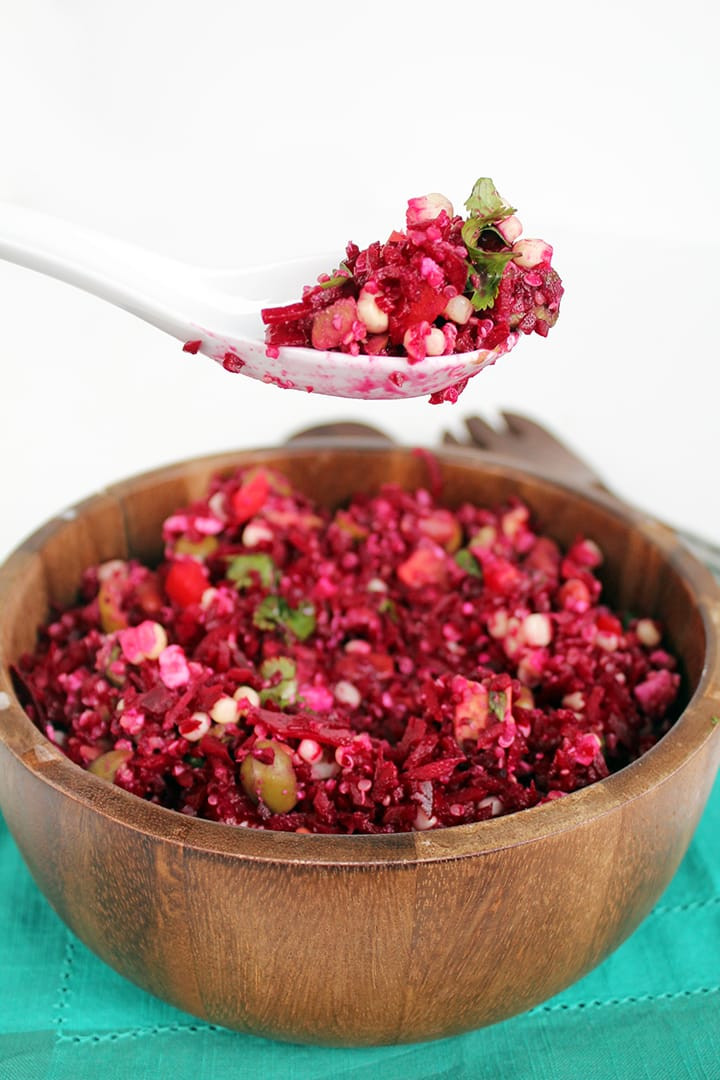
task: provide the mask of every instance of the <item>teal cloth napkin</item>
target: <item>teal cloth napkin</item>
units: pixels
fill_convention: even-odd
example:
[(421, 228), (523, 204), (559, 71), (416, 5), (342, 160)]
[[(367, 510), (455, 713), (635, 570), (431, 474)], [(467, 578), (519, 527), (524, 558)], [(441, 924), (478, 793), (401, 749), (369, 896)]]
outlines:
[(35, 886), (4, 823), (0, 817), (0, 1077), (4, 1080), (166, 1080), (214, 1080), (256, 1078), (291, 1080), (359, 1080), (366, 1077), (397, 1080), (720, 1080), (720, 785), (718, 781), (683, 864), (656, 908), (628, 941), (590, 975), (555, 998), (525, 1014), (489, 1028), (439, 1042), (387, 1048), (344, 1050), (288, 1045), (214, 1028), (178, 1011), (133, 986), (99, 961), (64, 927)]

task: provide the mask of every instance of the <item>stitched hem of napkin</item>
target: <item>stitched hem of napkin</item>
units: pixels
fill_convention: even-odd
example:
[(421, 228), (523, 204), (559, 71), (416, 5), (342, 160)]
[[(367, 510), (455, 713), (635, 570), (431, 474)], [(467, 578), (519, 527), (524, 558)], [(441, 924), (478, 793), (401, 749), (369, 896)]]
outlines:
[(63, 1025), (67, 1023), (67, 1017), (72, 989), (71, 980), (76, 950), (76, 943), (72, 934), (66, 931), (66, 947), (60, 972), (56, 999), (53, 1008), (53, 1021), (57, 1034), (61, 1035)]
[(669, 1001), (697, 996), (716, 994), (720, 992), (720, 985), (712, 987), (701, 987), (673, 992), (643, 995), (630, 995), (625, 997), (602, 1000), (592, 1000), (585, 1002), (570, 1003), (560, 1002), (539, 1006), (531, 1012), (579, 1011), (610, 1006), (621, 1006), (629, 1004), (644, 1004)]

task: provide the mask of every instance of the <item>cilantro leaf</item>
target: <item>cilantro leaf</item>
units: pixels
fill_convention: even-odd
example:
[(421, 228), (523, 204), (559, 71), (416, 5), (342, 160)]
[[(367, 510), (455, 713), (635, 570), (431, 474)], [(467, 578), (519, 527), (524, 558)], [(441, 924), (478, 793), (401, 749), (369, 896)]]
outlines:
[(280, 674), (283, 680), (287, 680), (293, 678), (296, 673), (296, 664), (290, 657), (282, 656), (278, 656), (264, 660), (260, 668), (261, 675), (266, 679), (270, 678), (276, 674)]
[(501, 232), (493, 225), (488, 225), (477, 218), (469, 217), (463, 224), (461, 231), (461, 236), (464, 244), (469, 251), (477, 249), (484, 253), (503, 250), (507, 250), (508, 244)]
[(345, 284), (352, 276), (349, 269), (345, 263), (341, 263), (339, 268), (332, 273), (327, 280), (319, 281), (318, 284), (320, 288), (324, 290)]
[(477, 180), (470, 196), (465, 204), (469, 212), (469, 216), (462, 226), (462, 239), (468, 251), (468, 289), (471, 301), (476, 311), (486, 309), (492, 306), (497, 295), (504, 270), (513, 257), (512, 251), (496, 249), (507, 247), (505, 239), (495, 225), (515, 213), (515, 209), (500, 196), (492, 180), (485, 177)]
[(276, 569), (274, 562), (268, 554), (260, 553), (253, 554), (242, 554), (232, 557), (225, 576), (235, 583), (238, 588), (244, 588), (253, 584), (254, 574), (258, 577), (262, 585), (267, 588), (272, 587), (275, 581)]
[(260, 692), (261, 703), (272, 701), (281, 706), (286, 706), (294, 703), (297, 693), (296, 665), (290, 657), (278, 656), (264, 661), (261, 666), (260, 673), (264, 679), (273, 679), (276, 675), (280, 676), (279, 681)]
[(283, 625), (291, 608), (283, 597), (271, 595), (265, 597), (254, 611), (253, 622), (256, 627), (263, 630), (273, 630), (278, 625)]
[(456, 564), (470, 576), (477, 577), (482, 577), (482, 571), (476, 558), (468, 548), (462, 548), (456, 552), (454, 557)]
[(469, 249), (470, 259), (469, 267), (468, 284), (472, 291), (470, 299), (475, 310), (482, 310), (491, 307), (496, 299), (503, 273), (507, 264), (513, 259), (513, 251), (486, 253), (478, 249)]
[(507, 698), (505, 692), (501, 691), (490, 691), (488, 700), (490, 711), (494, 714), (498, 721), (503, 722), (507, 706)]
[(314, 606), (308, 602), (303, 602), (296, 608), (291, 608), (287, 601), (281, 596), (272, 595), (264, 598), (255, 610), (253, 617), (253, 624), (260, 629), (271, 630), (279, 626), (291, 631), (300, 640), (304, 640), (314, 632), (316, 623)]
[(482, 177), (477, 180), (465, 205), (471, 217), (483, 227), (505, 219), (516, 213), (515, 209), (500, 196), (492, 180), (486, 177)]
[(300, 604), (296, 609), (291, 609), (286, 620), (286, 625), (300, 640), (304, 640), (314, 632), (316, 624), (315, 611), (314, 607), (310, 602)]
[(387, 614), (391, 621), (394, 622), (398, 622), (397, 605), (390, 597), (383, 597), (378, 604), (378, 612), (381, 614)]

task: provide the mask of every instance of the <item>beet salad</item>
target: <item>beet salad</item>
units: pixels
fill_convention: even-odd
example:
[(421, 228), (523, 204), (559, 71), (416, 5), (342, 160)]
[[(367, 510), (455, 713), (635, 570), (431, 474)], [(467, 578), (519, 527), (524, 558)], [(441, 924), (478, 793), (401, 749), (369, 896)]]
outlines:
[(404, 231), (393, 230), (385, 242), (376, 241), (363, 250), (352, 242), (347, 245), (345, 259), (334, 272), (320, 276), (317, 283), (306, 287), (298, 303), (262, 311), (269, 354), (283, 346), (296, 346), (358, 354), (401, 356), (413, 365), (427, 357), (496, 349), (517, 333), (546, 335), (557, 320), (564, 287), (551, 264), (553, 248), (542, 240), (521, 238), (522, 227), (513, 207), (501, 197), (490, 178), (478, 179), (465, 205), (468, 217), (457, 216), (448, 198), (436, 193), (409, 200)]
[(269, 469), (253, 468), (214, 481), (206, 497), (170, 516), (164, 523), (165, 559), (157, 568), (117, 559), (86, 571), (78, 603), (43, 629), (35, 654), (22, 657), (17, 672), (27, 710), (37, 724), (73, 761), (136, 795), (182, 813), (246, 827), (316, 833), (377, 833), (430, 829), (481, 820), (534, 806), (602, 779), (651, 747), (672, 722), (680, 679), (675, 660), (663, 646), (661, 628), (653, 618), (615, 614), (604, 602), (598, 575), (603, 553), (591, 538), (578, 537), (566, 552), (536, 528), (527, 507), (517, 500), (492, 509), (467, 504), (447, 510), (425, 489), (410, 492), (391, 485), (332, 512), (318, 506)]

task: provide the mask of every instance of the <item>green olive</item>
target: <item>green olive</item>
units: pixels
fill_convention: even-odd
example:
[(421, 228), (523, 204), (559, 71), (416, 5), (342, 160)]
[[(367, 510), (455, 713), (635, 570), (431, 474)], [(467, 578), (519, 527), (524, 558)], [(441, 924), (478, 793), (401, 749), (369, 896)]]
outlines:
[(175, 544), (175, 549), (176, 553), (189, 555), (201, 561), (213, 554), (220, 544), (215, 536), (208, 535), (197, 541), (193, 541), (183, 536), (179, 537)]
[(95, 775), (114, 783), (115, 776), (118, 770), (132, 755), (132, 750), (113, 750), (105, 753), (94, 759), (87, 770)]
[(273, 759), (271, 763), (266, 764), (256, 759), (250, 754), (244, 759), (240, 771), (242, 785), (245, 791), (254, 802), (262, 801), (269, 810), (275, 813), (285, 813), (293, 809), (297, 802), (297, 783), (290, 755), (277, 741), (263, 738), (254, 745), (258, 750), (269, 749), (273, 751)]
[(121, 598), (120, 589), (115, 579), (109, 579), (101, 582), (98, 594), (98, 608), (101, 627), (106, 634), (128, 627), (127, 618), (121, 608)]

